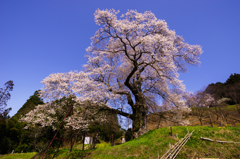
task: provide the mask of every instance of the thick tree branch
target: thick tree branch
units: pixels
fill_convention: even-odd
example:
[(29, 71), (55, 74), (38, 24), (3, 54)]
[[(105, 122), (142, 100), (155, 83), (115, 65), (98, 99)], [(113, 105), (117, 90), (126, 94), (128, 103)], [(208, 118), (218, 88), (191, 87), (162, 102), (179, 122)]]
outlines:
[(127, 113), (119, 110), (118, 109), (114, 109), (109, 107), (102, 107), (98, 110), (101, 111), (108, 111), (114, 114), (118, 114), (126, 117), (132, 119), (133, 118), (132, 114)]

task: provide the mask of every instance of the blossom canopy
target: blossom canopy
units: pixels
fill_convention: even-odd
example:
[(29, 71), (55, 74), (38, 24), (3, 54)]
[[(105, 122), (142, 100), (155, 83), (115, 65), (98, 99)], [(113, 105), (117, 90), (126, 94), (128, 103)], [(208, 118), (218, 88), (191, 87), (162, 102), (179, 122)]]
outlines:
[[(149, 11), (143, 13), (139, 13), (134, 10), (130, 10), (125, 14), (121, 15), (119, 20), (117, 14), (120, 12), (113, 9), (99, 10), (99, 9), (94, 12), (95, 21), (99, 28), (91, 39), (91, 44), (86, 50), (87, 52), (86, 57), (88, 60), (87, 64), (83, 66), (83, 71), (77, 72), (62, 73), (52, 74), (43, 81), (42, 97), (51, 100), (59, 97), (68, 96), (73, 96), (77, 98), (78, 102), (90, 101), (100, 106), (100, 110), (110, 110), (114, 113), (119, 114), (132, 119), (133, 123), (133, 131), (142, 134), (147, 131), (146, 121), (148, 113), (157, 109), (160, 105), (159, 100), (163, 100), (173, 106), (181, 107), (185, 105), (184, 101), (181, 94), (186, 89), (179, 77), (179, 73), (187, 71), (187, 65), (196, 65), (200, 64), (199, 57), (202, 52), (201, 46), (197, 45), (191, 45), (185, 42), (181, 36), (177, 35), (174, 30), (170, 30), (164, 20), (157, 19), (153, 13)], [(108, 105), (108, 107), (101, 107), (101, 105)]]

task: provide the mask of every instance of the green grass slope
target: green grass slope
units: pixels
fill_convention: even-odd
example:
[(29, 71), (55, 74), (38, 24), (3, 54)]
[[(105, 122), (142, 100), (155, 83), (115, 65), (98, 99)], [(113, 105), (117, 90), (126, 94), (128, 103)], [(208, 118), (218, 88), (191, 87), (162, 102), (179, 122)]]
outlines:
[(18, 153), (12, 154), (3, 155), (1, 156), (0, 154), (0, 158), (3, 159), (29, 159), (38, 153), (34, 152), (30, 152), (28, 153)]
[[(193, 157), (199, 153), (201, 157), (207, 157), (230, 158), (240, 158), (240, 144), (229, 144), (225, 143), (223, 144), (199, 139), (201, 137), (205, 137), (217, 140), (226, 141), (231, 141), (240, 142), (240, 127), (228, 127), (222, 128), (214, 127), (214, 128), (202, 126), (190, 126), (186, 127), (174, 126), (173, 131), (176, 137), (176, 133), (178, 134), (178, 137), (183, 138), (187, 133), (187, 127), (190, 131), (195, 130), (190, 140), (186, 144), (180, 152), (176, 158), (182, 158), (184, 159)], [(174, 145), (177, 141), (176, 138), (170, 136), (170, 131), (169, 127), (161, 128), (160, 129), (152, 130), (138, 139), (133, 140), (121, 145), (100, 149), (94, 150), (88, 158), (105, 159), (118, 159), (122, 158), (126, 159), (141, 158), (158, 158), (158, 153), (160, 157), (167, 151), (169, 147), (169, 142)]]

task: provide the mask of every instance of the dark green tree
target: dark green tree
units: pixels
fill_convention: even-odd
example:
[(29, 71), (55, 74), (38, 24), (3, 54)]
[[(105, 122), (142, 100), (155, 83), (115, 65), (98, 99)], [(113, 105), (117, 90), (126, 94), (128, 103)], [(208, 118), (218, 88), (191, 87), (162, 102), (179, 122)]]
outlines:
[[(7, 102), (11, 97), (10, 91), (12, 91), (14, 86), (13, 81), (9, 80), (11, 81), (6, 82), (4, 88), (0, 88), (0, 154), (5, 154), (9, 152), (11, 146), (11, 142), (9, 138), (8, 137), (9, 132), (10, 134), (10, 130), (8, 126), (8, 121), (10, 117), (9, 115), (8, 115), (11, 110), (11, 108), (6, 108), (7, 104)], [(12, 132), (14, 131), (13, 129)]]
[(224, 97), (225, 97), (225, 95), (224, 84), (220, 82), (218, 82), (214, 84), (214, 83), (208, 85), (208, 86), (205, 91), (205, 92), (210, 94), (214, 96), (215, 99), (220, 99)]
[(13, 81), (9, 80), (9, 81), (5, 83), (5, 87), (4, 88), (0, 88), (0, 119), (5, 115), (6, 117), (6, 114), (2, 114), (5, 113), (7, 113), (9, 109), (6, 111), (5, 112), (5, 108), (7, 105), (7, 101), (11, 98), (11, 94), (9, 92), (13, 90), (13, 85), (14, 87)]
[(234, 73), (235, 74), (231, 74), (230, 76), (224, 84), (226, 85), (240, 83), (240, 74)]

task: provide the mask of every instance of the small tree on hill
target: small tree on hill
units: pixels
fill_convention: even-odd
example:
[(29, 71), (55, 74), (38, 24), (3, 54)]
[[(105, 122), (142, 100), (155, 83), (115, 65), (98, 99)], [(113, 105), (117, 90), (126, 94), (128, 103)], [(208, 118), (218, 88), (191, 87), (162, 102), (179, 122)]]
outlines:
[(209, 106), (214, 104), (215, 100), (211, 95), (206, 93), (203, 91), (199, 91), (196, 93), (189, 92), (185, 97), (186, 99), (186, 103), (188, 107), (192, 108), (193, 113), (197, 116), (201, 124), (202, 127), (203, 123), (203, 118), (206, 116), (205, 112), (209, 113), (207, 115), (210, 119), (210, 122), (213, 127), (212, 119), (211, 115), (209, 111), (205, 111), (209, 108)]

